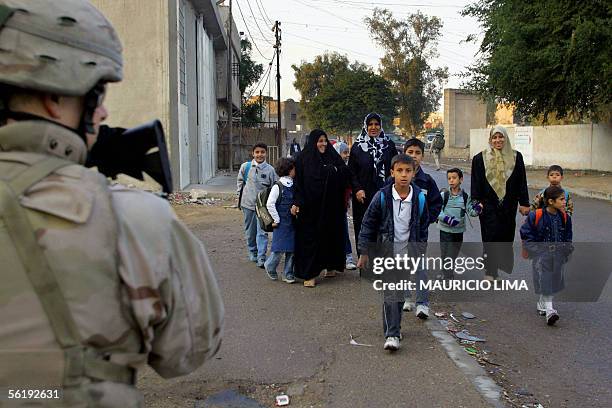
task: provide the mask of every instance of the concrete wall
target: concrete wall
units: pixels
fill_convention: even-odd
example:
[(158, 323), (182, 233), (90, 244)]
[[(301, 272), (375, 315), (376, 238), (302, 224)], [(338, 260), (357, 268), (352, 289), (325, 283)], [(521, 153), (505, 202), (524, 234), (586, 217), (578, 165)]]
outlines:
[(168, 87), (169, 63), (168, 54), (169, 50), (168, 31), (168, 1), (156, 0), (133, 0), (127, 1), (105, 0), (92, 0), (93, 4), (109, 19), (117, 31), (122, 42), (124, 61), (124, 80), (118, 84), (110, 84), (105, 102), (109, 112), (108, 124), (113, 126), (132, 127), (156, 118), (160, 119), (165, 129), (169, 130)]
[[(606, 171), (612, 171), (612, 124), (583, 124), (579, 125), (569, 125), (533, 127), (533, 167), (547, 167), (553, 164), (557, 164), (569, 169), (580, 169)], [(470, 158), (488, 146), (488, 137), (490, 129), (470, 129)], [(507, 128), (511, 143), (514, 145), (515, 126), (508, 126)]]
[[(465, 148), (469, 146), (470, 142), (470, 129), (481, 128), (486, 127), (486, 105), (477, 96), (458, 89), (444, 89), (444, 131), (446, 142), (446, 147), (451, 148)], [(441, 154), (445, 156), (451, 153), (452, 149), (444, 149)]]

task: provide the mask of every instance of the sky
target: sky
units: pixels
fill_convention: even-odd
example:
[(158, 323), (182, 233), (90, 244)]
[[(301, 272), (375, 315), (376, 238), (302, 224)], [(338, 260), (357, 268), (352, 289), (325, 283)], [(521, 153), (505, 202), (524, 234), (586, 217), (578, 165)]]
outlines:
[(270, 76), (266, 76), (273, 54), (274, 34), (271, 27), (276, 19), (281, 22), (281, 37), (282, 41), (280, 58), (281, 76), (281, 101), (291, 98), (299, 102), (301, 94), (292, 86), (295, 79), (292, 63), (298, 65), (303, 61), (312, 62), (316, 56), (328, 51), (335, 51), (345, 55), (352, 61), (356, 60), (372, 67), (378, 72), (379, 62), (384, 53), (371, 39), (363, 19), (372, 15), (373, 7), (388, 8), (397, 19), (419, 10), (426, 15), (440, 17), (443, 23), (442, 34), (438, 44), (439, 57), (432, 62), (433, 67), (447, 66), (449, 70), (449, 79), (444, 88), (460, 88), (463, 79), (457, 76), (473, 63), (478, 49), (478, 44), (462, 42), (468, 34), (480, 34), (480, 29), (477, 20), (459, 15), (463, 7), (473, 1), (465, 0), (384, 0), (378, 1), (354, 0), (233, 0), (233, 14), (238, 28), (253, 44), (252, 57), (256, 62), (264, 64), (264, 76), (258, 87), (250, 91), (257, 95), (260, 89), (276, 98), (276, 58)]

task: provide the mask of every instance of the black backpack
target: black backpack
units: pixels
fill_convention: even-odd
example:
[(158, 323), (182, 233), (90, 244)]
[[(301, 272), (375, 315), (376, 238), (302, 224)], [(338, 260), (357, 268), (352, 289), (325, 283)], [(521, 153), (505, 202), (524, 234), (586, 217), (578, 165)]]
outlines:
[[(450, 195), (450, 191), (446, 189), (442, 189), (440, 192), (443, 198), (443, 203), (442, 210), (440, 211), (444, 211), (447, 204), (449, 200)], [(466, 209), (468, 204), (468, 195), (463, 189), (462, 191), (462, 195), (464, 203), (464, 207), (461, 210), (461, 217), (464, 217), (466, 213)]]

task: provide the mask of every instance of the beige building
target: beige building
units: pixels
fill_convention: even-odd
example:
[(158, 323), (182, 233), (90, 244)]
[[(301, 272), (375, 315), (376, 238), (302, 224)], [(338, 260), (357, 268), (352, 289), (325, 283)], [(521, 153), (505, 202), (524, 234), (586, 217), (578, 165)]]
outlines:
[(444, 131), (446, 142), (446, 148), (442, 151), (443, 155), (451, 157), (463, 157), (467, 154), (466, 150), (470, 144), (470, 129), (483, 128), (487, 126), (487, 105), (476, 95), (472, 94), (467, 91), (458, 89), (444, 89)]
[[(231, 45), (227, 39), (226, 23), (227, 12), (213, 0), (92, 0), (93, 4), (99, 8), (116, 27), (124, 48), (125, 77), (122, 83), (110, 87), (107, 100), (110, 116), (108, 123), (113, 126), (130, 127), (158, 118), (164, 126), (168, 144), (175, 188), (180, 189), (194, 183), (201, 183), (213, 176), (217, 168), (217, 147), (219, 123), (227, 122), (227, 50), (231, 47), (235, 62), (239, 61), (240, 49), (238, 32), (234, 24)], [(238, 77), (234, 76), (232, 85), (234, 110), (239, 110), (241, 97), (238, 87)]]

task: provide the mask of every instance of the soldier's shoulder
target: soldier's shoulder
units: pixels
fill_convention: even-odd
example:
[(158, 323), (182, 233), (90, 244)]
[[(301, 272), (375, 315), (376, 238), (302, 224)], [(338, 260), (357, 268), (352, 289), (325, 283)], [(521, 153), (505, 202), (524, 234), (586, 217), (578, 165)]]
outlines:
[(153, 220), (157, 224), (162, 224), (166, 221), (170, 221), (176, 218), (175, 214), (168, 202), (160, 197), (150, 193), (120, 185), (114, 185), (110, 187), (111, 196), (114, 208), (120, 218), (125, 220), (129, 220), (130, 223), (141, 222), (151, 223)]

